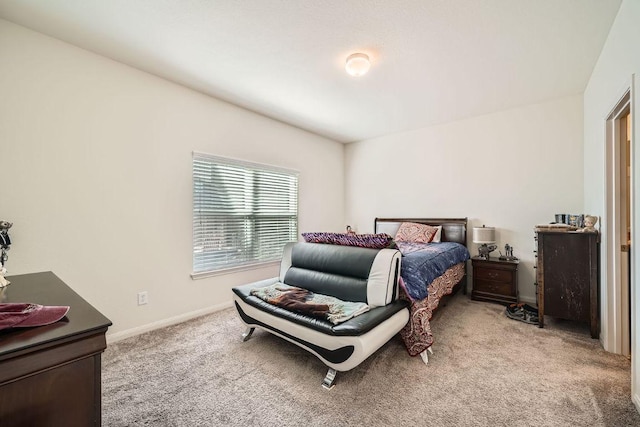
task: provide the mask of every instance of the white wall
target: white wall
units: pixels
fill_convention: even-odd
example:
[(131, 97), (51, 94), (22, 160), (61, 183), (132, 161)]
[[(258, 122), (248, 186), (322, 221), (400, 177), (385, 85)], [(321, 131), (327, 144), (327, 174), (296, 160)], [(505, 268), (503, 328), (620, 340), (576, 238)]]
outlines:
[[(640, 87), (640, 52), (637, 47), (640, 36), (640, 0), (625, 0), (622, 4), (584, 94), (585, 180), (584, 190), (585, 209), (603, 217), (603, 223), (607, 221), (606, 212), (605, 187), (605, 121), (626, 90), (630, 88), (635, 74), (635, 94), (632, 94), (633, 133), (632, 140), (634, 145), (632, 154), (634, 198), (632, 209), (633, 221), (632, 225), (633, 229), (632, 242), (639, 242), (640, 213), (638, 202), (640, 198), (640, 174), (637, 169), (640, 164), (640, 150), (638, 150), (638, 128), (640, 121), (638, 91)], [(640, 265), (640, 252), (632, 249), (632, 344), (632, 396), (636, 406), (640, 411), (640, 343), (638, 339), (640, 296), (638, 289), (638, 269)], [(605, 316), (611, 309), (611, 302), (607, 292), (607, 261), (605, 251), (608, 237), (604, 229), (602, 234), (601, 281), (601, 311), (606, 314), (602, 318), (602, 338), (606, 350), (613, 347), (614, 331), (612, 318)]]
[[(108, 334), (119, 337), (230, 305), (232, 286), (277, 275), (277, 266), (198, 280), (191, 280), (192, 195), (191, 154), (193, 150), (296, 169), (300, 172), (299, 230), (343, 230), (343, 145), (236, 107), (0, 19), (0, 156), (2, 160), (0, 218), (15, 222), (11, 232), (13, 242), (7, 265), (10, 275), (51, 270), (115, 323)], [(149, 305), (137, 307), (135, 294), (143, 289), (149, 291)]]
[(518, 271), (520, 298), (526, 301), (535, 302), (534, 271), (534, 225), (553, 221), (555, 213), (583, 213), (582, 96), (574, 96), (456, 122), (388, 136), (347, 145), (345, 161), (346, 196), (346, 222), (356, 226), (359, 232), (372, 232), (375, 217), (469, 217), (467, 237), (472, 255), (477, 255), (476, 245), (471, 243), (471, 227), (484, 225), (496, 227), (499, 249), (503, 251), (506, 242), (514, 246), (514, 255), (522, 260)]

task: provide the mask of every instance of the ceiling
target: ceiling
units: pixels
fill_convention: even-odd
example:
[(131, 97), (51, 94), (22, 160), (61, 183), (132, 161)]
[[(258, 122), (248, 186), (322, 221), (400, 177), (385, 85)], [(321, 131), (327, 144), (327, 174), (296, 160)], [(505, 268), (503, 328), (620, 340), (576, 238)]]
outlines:
[[(245, 108), (341, 142), (352, 142), (452, 121), (583, 92), (622, 0), (200, 0), (1, 0), (0, 17)], [(372, 58), (371, 71), (358, 79), (344, 72), (344, 60), (352, 52), (364, 52)]]

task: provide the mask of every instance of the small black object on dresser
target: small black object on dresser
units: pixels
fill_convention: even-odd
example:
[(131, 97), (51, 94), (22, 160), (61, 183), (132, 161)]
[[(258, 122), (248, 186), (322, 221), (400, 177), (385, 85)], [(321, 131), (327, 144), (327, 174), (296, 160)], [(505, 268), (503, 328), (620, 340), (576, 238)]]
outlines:
[(599, 334), (598, 325), (599, 320), (598, 311), (599, 265), (599, 232), (552, 231), (536, 229), (536, 240), (537, 244), (536, 263), (537, 296), (539, 315), (539, 327), (544, 327), (544, 316), (547, 315), (563, 319), (589, 323), (591, 338), (598, 338)]
[(471, 298), (475, 300), (494, 302), (500, 303), (506, 305), (516, 303), (518, 299), (518, 290), (517, 271), (519, 262), (516, 260), (500, 260), (496, 258), (483, 259), (479, 257), (472, 257), (473, 277), (473, 286)]

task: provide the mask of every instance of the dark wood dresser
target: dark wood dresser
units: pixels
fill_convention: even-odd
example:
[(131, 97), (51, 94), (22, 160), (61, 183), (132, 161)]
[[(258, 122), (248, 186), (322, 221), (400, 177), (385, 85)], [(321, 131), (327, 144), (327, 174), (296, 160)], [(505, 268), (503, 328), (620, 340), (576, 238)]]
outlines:
[(111, 322), (83, 299), (51, 272), (45, 272), (8, 277), (12, 284), (0, 291), (0, 302), (27, 302), (45, 305), (70, 306), (67, 316), (54, 324), (39, 327), (6, 329), (0, 331), (0, 425), (4, 427), (23, 426), (101, 426), (101, 354), (106, 347), (105, 334)]
[(484, 259), (479, 257), (472, 257), (473, 279), (472, 299), (477, 300), (495, 302), (507, 305), (512, 303), (516, 303), (518, 299), (518, 290), (517, 271), (519, 262), (502, 260), (495, 258)]
[(599, 334), (598, 297), (599, 265), (599, 233), (587, 232), (559, 231), (546, 231), (536, 230), (536, 237), (537, 246), (536, 261), (537, 296), (539, 315), (539, 327), (544, 327), (544, 316), (548, 315), (563, 319), (585, 322), (589, 324), (592, 338), (598, 338)]

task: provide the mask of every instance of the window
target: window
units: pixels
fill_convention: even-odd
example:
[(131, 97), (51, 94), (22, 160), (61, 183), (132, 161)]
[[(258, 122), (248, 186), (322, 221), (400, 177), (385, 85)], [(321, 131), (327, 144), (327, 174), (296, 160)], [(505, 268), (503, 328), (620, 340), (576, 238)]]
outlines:
[(280, 260), (285, 242), (297, 240), (298, 228), (297, 214), (298, 194), (298, 172), (198, 153), (193, 153), (193, 277), (222, 270), (253, 265)]

